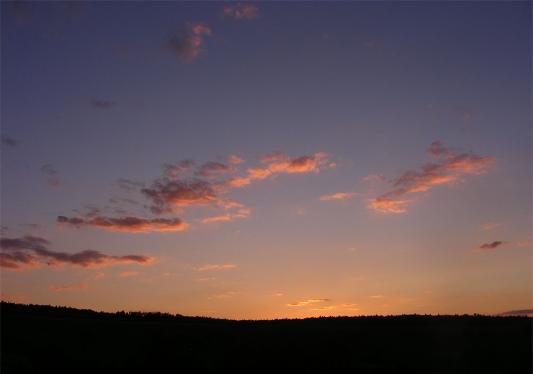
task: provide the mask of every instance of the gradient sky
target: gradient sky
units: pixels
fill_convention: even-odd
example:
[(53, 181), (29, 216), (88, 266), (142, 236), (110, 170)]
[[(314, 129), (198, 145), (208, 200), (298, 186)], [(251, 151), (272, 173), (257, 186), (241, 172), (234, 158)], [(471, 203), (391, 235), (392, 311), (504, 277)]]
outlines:
[(141, 310), (236, 318), (262, 318), (405, 313), (495, 313), (532, 307), (531, 98), (531, 2), (259, 2), (253, 3), (195, 2), (1, 2), (1, 136), (1, 291), (3, 300), (107, 310)]

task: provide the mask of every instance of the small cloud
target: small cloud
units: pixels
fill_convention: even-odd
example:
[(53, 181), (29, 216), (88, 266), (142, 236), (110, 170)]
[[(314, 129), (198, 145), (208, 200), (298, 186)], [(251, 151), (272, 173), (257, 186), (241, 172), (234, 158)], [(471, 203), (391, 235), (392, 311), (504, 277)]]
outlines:
[(280, 292), (278, 292), (273, 294), (270, 296), (276, 297), (280, 297), (284, 296), (284, 294)]
[(59, 176), (59, 172), (53, 165), (49, 164), (44, 164), (46, 165), (41, 166), (41, 172), (44, 174), (47, 184), (52, 187), (56, 188), (60, 186), (61, 182)]
[(238, 267), (238, 265), (230, 263), (226, 263), (224, 264), (209, 264), (201, 266), (195, 269), (199, 272), (210, 271), (216, 271), (234, 269)]
[(253, 19), (259, 17), (259, 9), (256, 5), (248, 3), (243, 4), (231, 5), (226, 5), (223, 9), (223, 16), (233, 18), (239, 20), (248, 20)]
[(133, 271), (124, 271), (119, 273), (119, 277), (124, 278), (134, 277), (139, 275), (139, 272)]
[(225, 292), (213, 295), (212, 295), (208, 298), (213, 299), (224, 299), (234, 297), (234, 296), (239, 294), (239, 292), (235, 291), (227, 291)]
[(532, 246), (532, 241), (530, 240), (526, 240), (522, 241), (516, 243), (517, 247), (522, 248), (531, 248)]
[(83, 290), (88, 288), (88, 285), (85, 283), (79, 283), (77, 284), (66, 285), (56, 286), (50, 286), (49, 289), (54, 292), (67, 292)]
[(487, 250), (494, 249), (507, 243), (508, 242), (502, 241), (493, 241), (493, 242), (481, 244), (478, 248), (480, 249)]
[(216, 280), (216, 278), (214, 277), (199, 277), (201, 278), (196, 278), (195, 281), (200, 282), (211, 282)]
[(490, 231), (496, 228), (501, 226), (501, 223), (497, 223), (489, 222), (490, 223), (485, 223), (481, 225), (480, 229), (483, 231)]
[(14, 147), (18, 145), (19, 141), (13, 138), (6, 136), (2, 136), (0, 137), (1, 141), (1, 144), (4, 146), (10, 147)]
[(407, 206), (413, 201), (409, 200), (395, 200), (382, 197), (369, 200), (368, 207), (372, 209), (377, 212), (387, 214), (401, 214), (407, 212)]
[(183, 231), (187, 229), (188, 224), (179, 218), (160, 218), (148, 219), (135, 217), (131, 216), (116, 218), (101, 216), (96, 216), (88, 218), (57, 216), (57, 222), (62, 225), (78, 228), (85, 226), (93, 227), (111, 231), (134, 233), (165, 232), (172, 232)]
[(379, 299), (384, 298), (384, 296), (380, 294), (376, 294), (378, 295), (372, 295), (368, 297), (375, 299)]
[(114, 185), (119, 188), (128, 191), (136, 190), (140, 189), (144, 187), (144, 183), (127, 179), (123, 178), (120, 178), (115, 181)]
[(91, 105), (95, 108), (100, 109), (110, 109), (116, 106), (117, 105), (116, 102), (107, 100), (102, 100), (94, 99), (91, 101)]
[(332, 300), (325, 298), (321, 298), (319, 299), (310, 299), (299, 301), (292, 303), (287, 304), (287, 306), (292, 307), (300, 307), (307, 306), (313, 304), (321, 303), (325, 302), (329, 302)]
[(170, 41), (170, 46), (182, 62), (186, 63), (190, 63), (199, 57), (203, 50), (204, 36), (212, 36), (212, 30), (206, 23), (197, 23), (187, 23), (185, 31), (184, 31), (175, 35)]
[(351, 199), (357, 196), (359, 194), (355, 192), (338, 192), (333, 194), (321, 196), (320, 199), (322, 201), (335, 201)]
[(241, 164), (245, 162), (245, 160), (238, 156), (234, 154), (232, 154), (227, 157), (227, 161), (229, 164), (236, 165)]
[(207, 178), (211, 178), (221, 176), (225, 174), (231, 173), (235, 171), (234, 168), (229, 165), (219, 162), (214, 161), (210, 161), (205, 163), (197, 170), (195, 174), (202, 177)]
[(524, 309), (522, 310), (516, 310), (508, 311), (497, 314), (497, 316), (501, 316), (503, 317), (510, 316), (529, 317), (533, 317), (533, 309)]

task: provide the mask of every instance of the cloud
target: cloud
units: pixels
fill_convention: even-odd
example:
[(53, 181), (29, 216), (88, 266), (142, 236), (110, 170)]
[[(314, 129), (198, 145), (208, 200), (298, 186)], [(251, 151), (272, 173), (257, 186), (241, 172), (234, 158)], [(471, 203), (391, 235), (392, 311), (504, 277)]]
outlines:
[(311, 304), (315, 304), (320, 303), (332, 301), (329, 299), (323, 298), (321, 299), (309, 299), (287, 304), (287, 306), (292, 307), (300, 307), (307, 306)]
[(345, 304), (341, 304), (325, 306), (317, 307), (310, 309), (313, 311), (325, 311), (337, 309), (344, 309), (352, 311), (360, 310), (357, 308), (357, 304), (351, 304), (347, 303)]
[(232, 154), (227, 157), (227, 161), (229, 164), (236, 165), (241, 164), (245, 162), (245, 160), (240, 157), (236, 155)]
[(200, 168), (196, 171), (196, 175), (206, 178), (211, 178), (220, 176), (225, 174), (235, 172), (234, 168), (229, 165), (219, 162), (209, 161), (200, 166)]
[(110, 231), (114, 231), (134, 233), (161, 232), (172, 232), (187, 230), (188, 224), (179, 218), (166, 219), (162, 218), (147, 219), (130, 216), (125, 217), (115, 218), (100, 216), (96, 216), (91, 218), (87, 218), (58, 216), (57, 221), (58, 223), (69, 226), (78, 228), (84, 226), (89, 226), (104, 229)]
[(43, 264), (57, 266), (67, 264), (90, 268), (134, 263), (144, 265), (149, 264), (153, 262), (153, 258), (147, 256), (137, 255), (113, 256), (104, 254), (98, 251), (92, 250), (86, 250), (75, 253), (70, 253), (54, 251), (48, 249), (50, 242), (43, 238), (32, 236), (25, 236), (21, 238), (0, 238), (0, 245), (2, 252), (0, 252), (0, 267), (11, 269), (18, 270), (39, 266)]
[(531, 248), (532, 244), (532, 241), (530, 240), (526, 240), (522, 241), (516, 243), (517, 247), (522, 248)]
[(172, 49), (178, 56), (181, 61), (185, 63), (190, 63), (199, 57), (203, 50), (202, 48), (204, 43), (204, 36), (212, 36), (212, 30), (207, 24), (198, 22), (196, 23), (188, 23), (185, 30), (171, 38), (170, 42), (170, 46)]
[(328, 167), (327, 156), (324, 152), (319, 152), (312, 155), (307, 155), (291, 159), (290, 157), (283, 153), (275, 153), (264, 156), (260, 162), (266, 166), (262, 167), (250, 168), (247, 171), (247, 177), (230, 181), (230, 184), (235, 187), (245, 186), (254, 180), (262, 180), (280, 174), (320, 173), (321, 168)]
[(408, 210), (406, 208), (409, 203), (411, 203), (411, 200), (395, 200), (382, 197), (378, 197), (380, 198), (373, 199), (369, 201), (368, 207), (378, 212), (389, 214), (399, 214), (404, 213)]
[(89, 286), (85, 283), (80, 283), (76, 284), (56, 286), (51, 285), (49, 288), (50, 290), (55, 292), (76, 291), (77, 291), (89, 288), (87, 287)]
[(480, 229), (484, 231), (489, 231), (494, 229), (502, 225), (500, 224), (502, 223), (494, 223), (490, 222), (481, 225)]
[(91, 105), (95, 108), (100, 109), (110, 109), (117, 105), (116, 102), (107, 100), (102, 100), (94, 99), (91, 101)]
[(6, 136), (1, 136), (0, 139), (1, 139), (1, 143), (3, 146), (14, 147), (18, 145), (19, 141), (10, 137)]
[(493, 242), (481, 244), (478, 248), (480, 249), (487, 250), (494, 249), (502, 245), (508, 243), (504, 241), (493, 241)]
[(503, 316), (501, 317), (510, 316), (518, 316), (529, 317), (533, 317), (533, 309), (525, 309), (521, 310), (516, 310), (508, 311), (497, 314), (497, 316)]
[(456, 183), (465, 175), (480, 175), (488, 171), (495, 161), (494, 157), (488, 157), (480, 156), (470, 153), (459, 153), (455, 150), (444, 146), (441, 142), (436, 141), (432, 143), (427, 152), (432, 156), (437, 159), (437, 162), (425, 164), (417, 171), (408, 171), (392, 181), (393, 185), (393, 189), (368, 202), (369, 208), (382, 213), (391, 214), (396, 214), (405, 213), (409, 204), (413, 201), (405, 198), (406, 195), (410, 195), (427, 192), (434, 187), (442, 185), (450, 185)]
[(247, 3), (246, 4), (226, 5), (223, 9), (223, 15), (226, 17), (230, 17), (239, 20), (248, 20), (256, 18), (259, 16), (259, 9), (256, 5)]
[(226, 270), (233, 269), (239, 267), (235, 264), (230, 263), (227, 263), (223, 264), (209, 264), (201, 266), (195, 269), (199, 272), (209, 271), (213, 271)]
[(194, 165), (194, 161), (187, 159), (174, 164), (164, 164), (163, 168), (163, 172), (164, 176), (170, 179), (175, 179), (182, 176), (182, 175), (190, 170)]
[(138, 273), (140, 272), (132, 271), (124, 271), (119, 273), (119, 277), (124, 278), (134, 277), (140, 274)]
[(46, 165), (41, 166), (41, 172), (44, 174), (47, 184), (52, 187), (58, 187), (62, 184), (61, 183), (59, 176), (59, 172), (53, 165), (49, 164), (44, 164)]
[(237, 211), (233, 213), (229, 213), (221, 215), (213, 216), (204, 218), (200, 220), (200, 222), (206, 224), (218, 222), (227, 222), (232, 221), (236, 219), (241, 219), (248, 218), (250, 214), (251, 210), (239, 203)]
[(123, 178), (120, 178), (115, 181), (114, 185), (119, 188), (128, 191), (136, 190), (141, 188), (144, 187), (144, 183), (127, 179)]
[(163, 177), (156, 180), (150, 188), (143, 188), (141, 191), (143, 195), (152, 201), (151, 209), (153, 213), (158, 214), (171, 212), (173, 206), (180, 207), (198, 205), (215, 204), (218, 200), (218, 193), (212, 183), (200, 179), (184, 180), (173, 180), (167, 177)]
[(333, 193), (335, 194), (321, 196), (320, 199), (322, 201), (334, 201), (351, 199), (358, 195), (358, 193), (354, 192), (336, 192), (338, 193)]
[(380, 294), (376, 294), (378, 295), (373, 295), (369, 296), (370, 298), (379, 299), (383, 298), (384, 296)]

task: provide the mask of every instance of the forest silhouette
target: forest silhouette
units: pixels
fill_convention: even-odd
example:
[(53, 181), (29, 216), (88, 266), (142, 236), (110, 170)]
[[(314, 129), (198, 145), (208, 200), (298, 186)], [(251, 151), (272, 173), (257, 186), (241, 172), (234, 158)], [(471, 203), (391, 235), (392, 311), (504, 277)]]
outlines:
[(347, 317), (330, 317), (270, 320), (233, 320), (202, 317), (189, 317), (164, 313), (126, 312), (109, 313), (63, 307), (18, 304), (1, 302), (1, 370), (2, 374), (63, 372), (78, 373), (115, 373), (206, 372), (323, 371), (329, 373), (341, 370), (360, 373), (532, 373), (532, 319), (527, 317), (496, 317), (477, 315), (452, 315), (442, 316), (420, 315)]

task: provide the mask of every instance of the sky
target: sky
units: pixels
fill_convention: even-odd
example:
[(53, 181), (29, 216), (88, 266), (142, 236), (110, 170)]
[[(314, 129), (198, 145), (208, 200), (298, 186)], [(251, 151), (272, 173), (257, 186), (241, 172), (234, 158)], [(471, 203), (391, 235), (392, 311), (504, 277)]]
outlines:
[(242, 319), (289, 318), (338, 315), (495, 313), (532, 308), (531, 2), (103, 2), (1, 2), (1, 217), (0, 267), (2, 300), (26, 303), (62, 305), (108, 311), (139, 310)]

